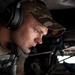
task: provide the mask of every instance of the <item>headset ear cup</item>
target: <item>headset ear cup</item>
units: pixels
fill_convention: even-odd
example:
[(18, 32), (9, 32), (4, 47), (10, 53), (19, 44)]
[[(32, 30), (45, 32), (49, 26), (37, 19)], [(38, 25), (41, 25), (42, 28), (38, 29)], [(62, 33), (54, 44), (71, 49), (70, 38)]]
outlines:
[(16, 7), (14, 3), (13, 3), (9, 5), (8, 6), (5, 11), (4, 14), (4, 15), (3, 19), (5, 23), (7, 28), (11, 30), (16, 30), (21, 24), (23, 20), (23, 11), (21, 6), (18, 8)]
[[(23, 8), (21, 7), (18, 9), (19, 13), (18, 14), (20, 15), (16, 15), (19, 17), (16, 23), (14, 24), (16, 24), (14, 29), (20, 28), (18, 27), (22, 24), (23, 20), (23, 17), (24, 13), (23, 12)], [(15, 15), (15, 17), (16, 17), (16, 16)]]

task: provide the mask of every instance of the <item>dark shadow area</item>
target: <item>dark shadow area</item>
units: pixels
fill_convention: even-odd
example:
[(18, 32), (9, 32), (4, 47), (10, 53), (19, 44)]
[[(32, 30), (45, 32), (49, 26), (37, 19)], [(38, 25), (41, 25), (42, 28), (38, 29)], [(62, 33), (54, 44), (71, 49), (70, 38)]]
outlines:
[(75, 8), (69, 8), (71, 9), (66, 9), (54, 10), (50, 10), (51, 13), (55, 21), (61, 24), (65, 27), (66, 27), (67, 30), (70, 30), (75, 29)]

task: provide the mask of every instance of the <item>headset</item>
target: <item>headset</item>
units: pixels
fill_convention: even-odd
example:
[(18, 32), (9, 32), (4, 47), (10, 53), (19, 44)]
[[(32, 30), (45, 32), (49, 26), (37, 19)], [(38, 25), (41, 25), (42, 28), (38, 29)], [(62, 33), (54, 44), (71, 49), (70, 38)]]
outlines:
[[(10, 30), (15, 30), (22, 24), (23, 20), (23, 15), (24, 13), (23, 12), (22, 3), (26, 1), (35, 1), (35, 0), (15, 0), (14, 2), (9, 4), (6, 8), (4, 12), (2, 17), (3, 21), (4, 22), (6, 27)], [(36, 1), (40, 1), (41, 4), (42, 2), (42, 0), (37, 0)]]
[(24, 0), (15, 0), (14, 2), (9, 4), (6, 8), (3, 14), (2, 19), (8, 29), (12, 30), (16, 30), (21, 24), (23, 20), (23, 12), (21, 4)]

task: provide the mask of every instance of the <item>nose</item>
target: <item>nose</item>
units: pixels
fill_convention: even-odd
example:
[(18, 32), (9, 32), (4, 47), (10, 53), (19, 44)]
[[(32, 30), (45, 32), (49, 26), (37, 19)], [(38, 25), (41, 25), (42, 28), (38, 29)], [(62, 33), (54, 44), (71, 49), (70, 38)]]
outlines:
[(35, 38), (35, 42), (37, 42), (37, 44), (42, 44), (42, 36), (38, 36), (40, 37)]

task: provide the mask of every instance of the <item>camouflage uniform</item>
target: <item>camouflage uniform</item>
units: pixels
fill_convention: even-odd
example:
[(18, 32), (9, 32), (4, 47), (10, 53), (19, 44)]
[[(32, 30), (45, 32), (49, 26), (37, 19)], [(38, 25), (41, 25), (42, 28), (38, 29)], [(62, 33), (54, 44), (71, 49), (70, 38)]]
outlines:
[[(15, 48), (15, 47), (11, 47), (14, 48), (8, 52), (5, 53), (4, 52), (1, 52), (5, 50), (0, 46), (0, 75), (16, 75), (16, 69), (17, 69), (16, 61), (17, 61), (18, 57), (23, 57), (26, 58), (28, 55), (27, 55), (23, 53), (22, 50), (19, 49), (18, 47)], [(17, 49), (16, 48), (17, 48)], [(14, 50), (13, 49), (14, 49)], [(13, 50), (13, 51), (12, 51)]]

